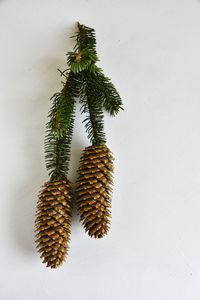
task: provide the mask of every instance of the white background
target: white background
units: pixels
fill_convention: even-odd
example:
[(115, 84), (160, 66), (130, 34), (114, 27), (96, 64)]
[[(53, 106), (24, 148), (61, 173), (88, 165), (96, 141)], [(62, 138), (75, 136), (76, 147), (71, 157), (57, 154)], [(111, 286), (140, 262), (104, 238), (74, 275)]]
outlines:
[[(0, 99), (1, 103), (0, 116), (1, 145), (0, 149), (1, 167), (0, 244), (0, 300), (41, 300), (45, 299), (96, 300), (200, 300), (200, 93), (200, 0), (103, 0), (99, 1), (93, 0), (30, 0), (0, 0)], [(67, 262), (57, 270), (46, 268), (39, 258), (34, 242), (34, 218), (37, 196), (41, 185), (49, 179), (45, 167), (43, 145), (47, 115), (50, 105), (49, 98), (63, 86), (57, 68), (66, 69), (66, 52), (72, 50), (74, 43), (69, 37), (76, 31), (76, 20), (96, 29), (98, 54), (101, 60), (98, 64), (112, 80), (123, 99), (125, 111), (114, 118), (105, 113), (105, 128), (109, 147), (115, 154), (115, 184), (112, 211), (112, 225), (109, 235), (101, 240), (90, 239), (85, 233), (75, 212), (73, 219), (70, 250)], [(69, 178), (75, 183), (80, 154), (84, 147), (89, 145), (77, 103), (77, 114), (72, 149), (72, 157)]]

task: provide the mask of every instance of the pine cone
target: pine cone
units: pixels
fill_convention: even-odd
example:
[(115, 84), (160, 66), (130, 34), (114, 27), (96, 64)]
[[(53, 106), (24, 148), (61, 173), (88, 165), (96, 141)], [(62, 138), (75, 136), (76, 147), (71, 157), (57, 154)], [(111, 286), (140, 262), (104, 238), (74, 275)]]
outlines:
[(69, 246), (68, 245), (70, 238), (70, 229), (72, 209), (72, 192), (70, 184), (68, 180), (61, 179), (59, 180), (49, 181), (44, 185), (44, 189), (40, 192), (38, 201), (37, 210), (36, 216), (37, 216), (35, 223), (37, 235), (35, 236), (38, 238), (35, 243), (38, 243), (37, 248), (39, 248), (38, 252), (43, 254), (39, 257), (44, 258), (42, 263), (47, 263), (47, 267), (56, 268), (62, 264), (65, 259), (67, 255)]
[(113, 161), (114, 159), (106, 145), (93, 145), (85, 148), (80, 160), (80, 166), (78, 171), (79, 175), (78, 177), (77, 198), (77, 202), (78, 210), (80, 215), (80, 219), (83, 223), (85, 229), (91, 237), (93, 236), (96, 238), (102, 238), (108, 232), (109, 228), (110, 221), (111, 215), (109, 208), (111, 207), (111, 196), (112, 190), (111, 186), (113, 181)]

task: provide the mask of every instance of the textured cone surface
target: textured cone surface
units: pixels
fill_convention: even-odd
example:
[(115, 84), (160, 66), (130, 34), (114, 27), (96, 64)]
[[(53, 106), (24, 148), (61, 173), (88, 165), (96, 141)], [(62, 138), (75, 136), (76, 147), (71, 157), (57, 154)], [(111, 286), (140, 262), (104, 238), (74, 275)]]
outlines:
[(112, 175), (113, 171), (113, 161), (114, 159), (106, 145), (93, 145), (85, 148), (81, 157), (80, 162), (78, 181), (77, 194), (77, 204), (80, 218), (83, 223), (85, 229), (91, 237), (93, 236), (96, 238), (102, 238), (108, 232), (109, 228), (110, 220), (111, 216), (109, 208), (111, 207), (111, 200), (113, 177)]
[(72, 209), (72, 192), (71, 187), (68, 180), (61, 180), (56, 180), (47, 182), (44, 186), (43, 190), (40, 192), (37, 206), (36, 219), (35, 223), (37, 235), (36, 234), (37, 240), (36, 240), (38, 251), (41, 255), (43, 262), (47, 264), (47, 267), (56, 268), (61, 265), (66, 258), (69, 246), (68, 245), (70, 238), (70, 228)]

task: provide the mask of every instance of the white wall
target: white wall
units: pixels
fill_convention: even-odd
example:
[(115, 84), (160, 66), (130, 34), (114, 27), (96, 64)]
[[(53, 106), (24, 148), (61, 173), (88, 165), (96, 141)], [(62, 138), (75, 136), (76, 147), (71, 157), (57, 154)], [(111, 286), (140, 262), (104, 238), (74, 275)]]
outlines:
[[(194, 0), (100, 0), (75, 0), (71, 1), (61, 0), (0, 0), (0, 92), (1, 108), (0, 117), (1, 145), (0, 149), (1, 167), (0, 248), (0, 300), (41, 300), (45, 299), (96, 300), (200, 300), (200, 99), (200, 1)], [(34, 242), (34, 218), (37, 195), (41, 186), (48, 178), (44, 162), (43, 144), (45, 125), (50, 104), (49, 97), (61, 88), (60, 78), (56, 68), (64, 69), (66, 65), (66, 52), (73, 49), (73, 40), (68, 38), (75, 32), (77, 20), (96, 29), (98, 54), (101, 60), (99, 64), (114, 83), (123, 98), (125, 111), (120, 113), (116, 118), (110, 118), (106, 113), (105, 122), (109, 148), (115, 153), (115, 184), (112, 211), (112, 227), (108, 236), (101, 240), (95, 240), (88, 237), (81, 226), (77, 215), (73, 217), (70, 251), (67, 262), (60, 268), (55, 271), (44, 267), (37, 253)], [(71, 168), (69, 176), (73, 182), (76, 178), (76, 172), (81, 151), (88, 143), (77, 104), (77, 116), (73, 142)]]

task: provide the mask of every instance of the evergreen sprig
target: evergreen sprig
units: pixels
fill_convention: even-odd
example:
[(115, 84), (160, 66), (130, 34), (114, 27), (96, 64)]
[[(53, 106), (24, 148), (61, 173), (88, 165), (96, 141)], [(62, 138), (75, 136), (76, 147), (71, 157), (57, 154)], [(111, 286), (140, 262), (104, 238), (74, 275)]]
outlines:
[(104, 75), (102, 69), (93, 64), (92, 63), (88, 69), (90, 72), (89, 76), (92, 83), (96, 86), (96, 90), (98, 91), (98, 97), (102, 104), (104, 109), (108, 112), (109, 112), (111, 116), (115, 116), (120, 110), (121, 109), (123, 110), (122, 104), (122, 100), (119, 94), (109, 78)]
[(94, 29), (88, 27), (79, 23), (78, 24), (78, 28), (79, 30), (75, 36), (76, 44), (74, 48), (75, 51), (68, 53), (68, 63), (75, 74), (79, 72), (81, 73), (82, 82), (81, 97), (82, 108), (80, 112), (88, 114), (85, 120), (84, 120), (87, 133), (88, 133), (88, 137), (93, 144), (101, 144), (106, 142), (105, 135), (103, 128), (103, 109), (109, 112), (111, 116), (115, 116), (122, 107), (122, 101), (120, 96), (110, 79), (104, 75), (102, 69), (96, 66), (95, 64), (98, 60), (96, 48), (96, 38)]
[(98, 90), (96, 90), (96, 87), (90, 79), (90, 76), (88, 71), (84, 71), (83, 73), (82, 71), (82, 84), (80, 94), (80, 101), (82, 105), (81, 108), (81, 113), (85, 113), (86, 114), (86, 118), (84, 119), (83, 123), (85, 123), (86, 131), (89, 139), (93, 145), (105, 144), (106, 140), (104, 130), (104, 124), (103, 119), (104, 117), (102, 104), (98, 97)]
[(74, 118), (75, 102), (75, 97), (77, 97), (79, 93), (80, 87), (80, 82), (77, 75), (74, 75), (71, 71), (66, 75), (67, 79), (64, 87), (61, 92), (54, 94), (51, 99), (53, 103), (48, 115), (49, 119), (48, 123), (46, 125), (45, 150), (45, 155), (46, 165), (51, 180), (61, 178), (65, 178), (69, 169), (71, 142), (73, 131)]
[[(88, 54), (88, 49), (91, 53), (91, 55), (95, 54), (94, 58), (88, 56), (87, 64), (85, 64), (85, 68), (82, 68), (82, 70), (88, 69), (92, 73), (90, 79), (96, 87), (99, 92), (98, 97), (101, 98), (102, 103), (105, 110), (107, 110), (110, 114), (112, 116), (116, 115), (121, 108), (123, 111), (122, 104), (122, 100), (120, 96), (115, 87), (109, 78), (104, 75), (102, 69), (98, 67), (95, 63), (99, 60), (97, 56), (96, 45), (96, 37), (94, 29), (78, 23), (79, 30), (75, 36), (76, 44), (74, 48), (76, 52), (76, 55), (86, 50)], [(78, 70), (78, 64), (81, 64), (81, 58), (76, 64), (76, 70)], [(84, 58), (83, 60), (85, 60), (85, 56)]]
[(67, 57), (68, 69), (59, 73), (66, 78), (63, 89), (59, 92), (54, 94), (51, 99), (53, 103), (48, 116), (50, 121), (46, 124), (45, 153), (46, 165), (51, 180), (61, 178), (65, 178), (69, 169), (70, 153), (71, 141), (73, 132), (74, 116), (76, 98), (80, 96), (81, 109), (81, 113), (85, 113), (86, 117), (84, 121), (88, 137), (93, 145), (98, 145), (106, 143), (106, 139), (104, 131), (104, 118), (103, 109), (109, 112), (111, 116), (115, 116), (122, 107), (122, 101), (119, 94), (109, 78), (105, 76), (101, 68), (95, 65), (98, 60), (96, 48), (96, 38), (94, 29), (78, 23), (78, 31), (75, 35), (75, 45), (73, 51), (67, 53)]

